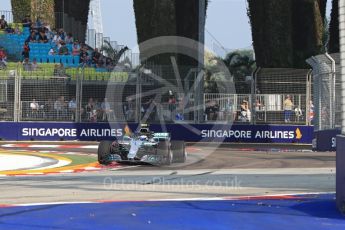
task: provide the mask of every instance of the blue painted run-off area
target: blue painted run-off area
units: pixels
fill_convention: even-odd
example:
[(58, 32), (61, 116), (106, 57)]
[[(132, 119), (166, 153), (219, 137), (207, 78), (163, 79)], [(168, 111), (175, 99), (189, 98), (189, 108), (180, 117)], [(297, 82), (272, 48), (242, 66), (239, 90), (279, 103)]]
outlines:
[(228, 200), (224, 201), (167, 201), (145, 202), (126, 202), (79, 204), (49, 205), (25, 207), (13, 207), (0, 209), (0, 229), (124, 229), (160, 229), (222, 229), (226, 230), (233, 229), (311, 229), (316, 230), (320, 229), (345, 230), (345, 217), (338, 212), (335, 205), (334, 194), (330, 195), (312, 196), (287, 200), (238, 200), (234, 201)]

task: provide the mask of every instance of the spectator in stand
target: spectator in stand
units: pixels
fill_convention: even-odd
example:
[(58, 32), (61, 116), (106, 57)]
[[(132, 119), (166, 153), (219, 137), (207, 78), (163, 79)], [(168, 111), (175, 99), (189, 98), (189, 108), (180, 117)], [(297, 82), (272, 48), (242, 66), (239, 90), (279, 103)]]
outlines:
[(23, 27), (29, 27), (30, 28), (32, 24), (32, 22), (30, 16), (31, 15), (26, 15), (24, 19), (22, 21)]
[(86, 113), (87, 115), (87, 119), (90, 121), (95, 121), (97, 116), (97, 110), (95, 108), (95, 104), (93, 100), (93, 98), (89, 98), (88, 102), (85, 108)]
[(0, 21), (0, 28), (1, 30), (5, 30), (8, 26), (6, 19), (5, 21), (5, 17), (6, 16), (2, 15)]
[(69, 101), (68, 106), (68, 111), (71, 117), (71, 120), (74, 120), (75, 118), (77, 106), (76, 100), (77, 99), (73, 98)]
[(55, 101), (54, 106), (55, 114), (57, 119), (61, 119), (65, 118), (66, 112), (66, 103), (64, 99), (64, 96), (61, 96)]
[(82, 48), (80, 54), (80, 64), (85, 65), (87, 65), (89, 60), (89, 56), (88, 52), (84, 49), (86, 48)]
[(66, 38), (65, 39), (65, 43), (68, 44), (73, 44), (74, 40), (73, 35), (72, 37), (72, 33), (68, 33)]
[(22, 33), (22, 31), (20, 30), (18, 25), (17, 24), (14, 30), (14, 33), (18, 35), (21, 35)]
[(46, 35), (44, 30), (42, 30), (39, 32), (38, 41), (40, 43), (48, 43), (48, 39)]
[(5, 51), (4, 48), (0, 48), (0, 65), (2, 68), (6, 68), (7, 64), (7, 56)]
[(56, 46), (57, 53), (59, 53), (59, 51), (62, 46), (63, 41), (61, 39), (60, 41)]
[(57, 34), (56, 30), (53, 30), (52, 33), (53, 33), (53, 37), (52, 42), (53, 42), (57, 45), (59, 45), (62, 40), (62, 39), (58, 33)]
[(33, 118), (37, 118), (38, 116), (39, 111), (40, 107), (37, 101), (35, 100), (37, 99), (33, 99), (33, 100), (30, 104), (31, 111), (31, 115)]
[(27, 38), (25, 42), (33, 42), (33, 43), (37, 42), (36, 33), (35, 31), (32, 31), (28, 38)]
[(53, 47), (51, 47), (48, 53), (49, 57), (50, 56), (56, 55), (54, 54), (56, 53)]
[(29, 58), (25, 58), (23, 63), (23, 67), (24, 71), (32, 71), (32, 65), (29, 61)]
[(15, 31), (11, 26), (12, 25), (7, 26), (5, 29), (6, 33), (10, 34), (14, 34), (15, 32)]
[(94, 103), (95, 107), (94, 108), (96, 111), (95, 115), (96, 117), (95, 121), (103, 119), (102, 118), (102, 111), (101, 104), (98, 100), (97, 98), (94, 99)]
[(66, 70), (63, 64), (64, 63), (60, 63), (60, 65), (58, 64), (55, 65), (54, 70), (54, 76), (61, 77), (65, 78), (69, 76), (66, 74)]
[(52, 30), (51, 29), (51, 28), (49, 24), (45, 22), (44, 22), (42, 27), (43, 27), (46, 33)]
[(58, 33), (57, 33), (61, 39), (61, 40), (65, 41), (66, 35), (63, 29), (61, 29), (63, 28), (59, 29)]
[(98, 61), (95, 66), (97, 68), (104, 68), (104, 63), (105, 63), (103, 59), (103, 57), (100, 57), (98, 60)]
[(27, 42), (25, 42), (22, 53), (23, 60), (28, 59), (29, 59), (30, 54), (30, 50), (29, 43)]
[(80, 46), (78, 40), (74, 41), (74, 42), (72, 46), (72, 55), (75, 56), (80, 55)]
[(52, 42), (55, 35), (54, 32), (46, 27), (45, 30), (45, 32), (49, 42)]
[(177, 101), (175, 96), (173, 92), (174, 91), (169, 90), (168, 95), (169, 96), (168, 101), (168, 107), (170, 112), (170, 116), (171, 120), (173, 120), (176, 114)]
[(38, 29), (42, 28), (43, 26), (42, 18), (41, 17), (37, 17), (35, 24), (35, 27)]
[(37, 60), (38, 59), (34, 58), (32, 63), (31, 66), (31, 70), (34, 71), (38, 70), (39, 68), (37, 61)]
[(69, 51), (65, 43), (66, 42), (61, 42), (61, 46), (59, 50), (59, 55), (69, 55)]
[(251, 121), (250, 120), (250, 115), (249, 104), (247, 100), (243, 100), (240, 107), (240, 113), (239, 117), (240, 121), (245, 122)]
[(92, 54), (92, 65), (97, 65), (101, 56), (100, 51), (99, 53), (98, 48), (95, 48)]
[(104, 98), (104, 100), (101, 104), (102, 119), (103, 121), (108, 120), (108, 121), (111, 120), (115, 120), (115, 116), (114, 112), (111, 108), (110, 103), (109, 103), (107, 98)]
[(111, 58), (107, 57), (106, 60), (105, 64), (105, 68), (109, 71), (111, 71), (113, 68), (112, 62)]
[(285, 99), (283, 104), (284, 112), (284, 117), (285, 123), (286, 123), (290, 122), (290, 118), (292, 114), (292, 112), (294, 105), (293, 103), (290, 95), (287, 95)]

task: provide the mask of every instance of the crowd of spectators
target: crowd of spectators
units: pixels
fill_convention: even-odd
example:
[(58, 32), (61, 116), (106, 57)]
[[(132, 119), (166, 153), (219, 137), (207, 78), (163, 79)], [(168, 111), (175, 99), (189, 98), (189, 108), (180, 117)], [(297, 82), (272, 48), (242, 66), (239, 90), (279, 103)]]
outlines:
[[(62, 28), (57, 29), (53, 28), (39, 17), (33, 22), (31, 19), (30, 15), (26, 15), (22, 22), (23, 27), (29, 29), (29, 36), (25, 38), (25, 41), (22, 50), (21, 55), (23, 63), (31, 61), (30, 55), (35, 48), (32, 44), (34, 43), (49, 44), (49, 48), (46, 54), (47, 56), (62, 55), (79, 56), (79, 66), (93, 67), (105, 71), (110, 71), (114, 69), (115, 65), (114, 60), (102, 54), (100, 50), (96, 48), (93, 50), (88, 46), (74, 38), (72, 33), (68, 33)], [(11, 28), (11, 24), (7, 23), (4, 15), (2, 15), (0, 21), (0, 29), (12, 34), (23, 34), (17, 23), (14, 22), (15, 28)], [(123, 66), (123, 68), (128, 68), (127, 66)]]
[[(34, 99), (29, 103), (30, 110), (27, 114), (27, 118), (39, 118), (59, 120), (75, 120), (76, 118), (77, 103), (75, 97), (72, 97), (69, 101), (63, 96), (58, 96), (55, 100), (51, 98), (47, 101), (43, 102), (40, 102)], [(95, 122), (99, 122), (111, 120), (115, 120), (115, 114), (107, 98), (104, 98), (102, 102), (98, 101), (98, 99), (90, 98), (85, 105), (81, 109), (81, 116), (84, 121)]]

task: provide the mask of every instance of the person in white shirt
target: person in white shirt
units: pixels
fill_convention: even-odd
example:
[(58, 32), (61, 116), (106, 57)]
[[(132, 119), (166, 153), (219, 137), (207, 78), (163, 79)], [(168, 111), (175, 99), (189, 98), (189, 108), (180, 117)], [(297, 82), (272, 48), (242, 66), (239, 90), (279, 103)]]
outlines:
[(54, 48), (51, 48), (48, 53), (48, 55), (53, 56), (51, 55), (55, 55), (55, 53)]
[(33, 99), (33, 100), (30, 104), (32, 118), (33, 116), (34, 118), (38, 116), (39, 109), (39, 105), (37, 101), (35, 100), (37, 99)]

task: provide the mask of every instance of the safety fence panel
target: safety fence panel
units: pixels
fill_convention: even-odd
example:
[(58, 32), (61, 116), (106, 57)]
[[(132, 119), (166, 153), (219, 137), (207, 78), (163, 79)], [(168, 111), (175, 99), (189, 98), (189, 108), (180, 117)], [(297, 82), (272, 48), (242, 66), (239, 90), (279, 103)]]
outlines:
[[(199, 116), (200, 111), (203, 117), (201, 122), (227, 124), (235, 123), (248, 124), (297, 124), (302, 125), (311, 124), (311, 108), (308, 81), (300, 76), (300, 82), (283, 79), (274, 82), (275, 75), (266, 74), (258, 78), (256, 84), (261, 86), (260, 90), (251, 89), (252, 93), (242, 94), (236, 93), (234, 81), (220, 78), (212, 79), (205, 79), (202, 92), (197, 85), (199, 73), (195, 68), (188, 66), (179, 66), (179, 71), (173, 66), (153, 66), (132, 71), (121, 69), (115, 69), (111, 72), (99, 72), (95, 68), (87, 67), (62, 69), (57, 65), (53, 68), (40, 68), (34, 71), (24, 71), (22, 66), (15, 70), (3, 70), (0, 85), (0, 114), (1, 120), (20, 121), (88, 122), (94, 123), (111, 122), (185, 123), (200, 123)], [(264, 85), (264, 82), (282, 87), (295, 84), (297, 88), (286, 89), (279, 93), (273, 86)], [(202, 100), (197, 100), (197, 95), (202, 95)], [(286, 105), (287, 98), (290, 104)]]
[[(281, 124), (286, 123), (284, 116), (285, 115), (284, 108), (284, 98), (287, 96), (283, 94), (259, 94), (255, 95), (254, 107), (255, 117), (253, 115), (254, 112), (251, 111), (252, 99), (252, 94), (205, 94), (204, 96), (206, 102), (212, 102), (205, 104), (205, 119), (207, 123), (217, 122), (226, 123), (246, 123), (269, 124)], [(305, 116), (308, 116), (304, 112), (306, 108), (306, 94), (291, 94), (292, 101), (294, 101), (295, 108), (290, 115), (290, 121), (287, 123), (294, 124), (305, 124)], [(247, 110), (243, 111), (242, 105), (243, 106), (244, 102), (249, 105)], [(212, 110), (208, 109), (208, 106), (215, 108), (217, 108)]]
[(0, 70), (0, 121), (14, 121), (14, 115), (15, 95), (15, 89), (16, 85), (15, 76), (15, 70)]
[(314, 84), (313, 89), (313, 97), (315, 108), (315, 130), (325, 130), (337, 128), (341, 127), (341, 83), (341, 79), (340, 56), (338, 52), (334, 54), (324, 54), (313, 57), (306, 61), (312, 66), (313, 70), (313, 80)]
[(255, 73), (252, 94), (252, 102), (251, 106), (253, 121), (257, 123), (265, 122), (269, 123), (304, 124), (312, 125), (314, 121), (314, 106), (311, 94), (312, 87), (311, 76), (311, 71), (307, 69), (259, 69)]
[(132, 122), (136, 121), (137, 117), (136, 115), (138, 110), (136, 94), (137, 90), (137, 80), (135, 73), (134, 75), (127, 72), (120, 71), (106, 72), (97, 72), (92, 68), (87, 68), (80, 71), (80, 92), (77, 93), (80, 95), (80, 111), (81, 121), (86, 122), (98, 122), (121, 121), (127, 121)]
[(21, 96), (20, 100), (21, 108), (21, 115), (20, 120), (23, 121), (75, 121), (76, 115), (76, 85), (72, 83), (70, 78), (66, 76), (55, 76), (47, 71), (43, 70), (41, 71), (25, 71), (21, 72)]
[(192, 72), (193, 67), (183, 66), (179, 66), (179, 71), (172, 66), (151, 66), (150, 68), (139, 72), (140, 88), (139, 94), (140, 96), (140, 120), (143, 122), (152, 122), (161, 123), (165, 122), (169, 123), (176, 122), (194, 122), (196, 114), (197, 107), (194, 100), (195, 90), (194, 80), (195, 76)]

